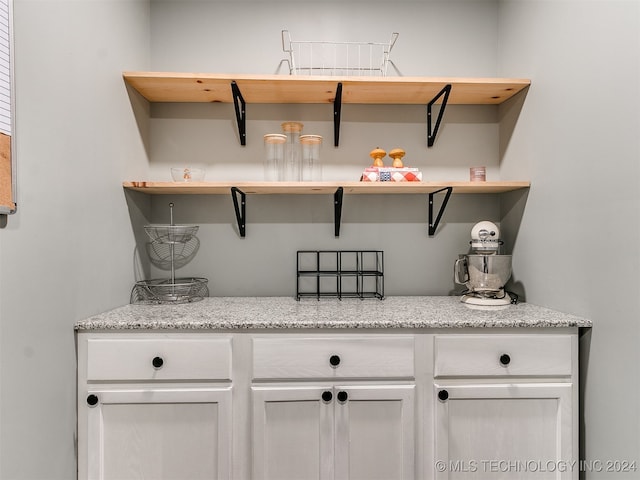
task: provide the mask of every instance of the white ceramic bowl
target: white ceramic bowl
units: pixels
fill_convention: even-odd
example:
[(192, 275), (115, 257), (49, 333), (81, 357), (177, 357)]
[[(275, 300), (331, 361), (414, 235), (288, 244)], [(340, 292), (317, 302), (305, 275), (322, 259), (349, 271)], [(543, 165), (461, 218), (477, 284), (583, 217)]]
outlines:
[(204, 169), (197, 168), (183, 167), (178, 168), (171, 168), (171, 175), (174, 182), (194, 182), (203, 181), (204, 177)]

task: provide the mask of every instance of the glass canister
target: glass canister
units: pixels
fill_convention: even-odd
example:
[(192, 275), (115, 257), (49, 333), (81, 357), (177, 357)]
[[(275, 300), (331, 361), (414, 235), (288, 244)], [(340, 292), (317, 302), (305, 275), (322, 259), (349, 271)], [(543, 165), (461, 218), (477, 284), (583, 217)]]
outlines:
[(265, 154), (264, 161), (264, 177), (265, 181), (282, 181), (284, 178), (284, 150), (287, 139), (286, 135), (280, 134), (265, 134), (264, 139)]
[(322, 165), (320, 159), (320, 148), (322, 144), (323, 137), (319, 135), (301, 135), (300, 137), (302, 160), (302, 181), (322, 181)]
[(284, 147), (284, 176), (283, 180), (288, 181), (301, 181), (301, 151), (300, 136), (303, 128), (303, 124), (298, 122), (285, 122), (281, 124), (283, 133), (286, 137), (286, 141)]

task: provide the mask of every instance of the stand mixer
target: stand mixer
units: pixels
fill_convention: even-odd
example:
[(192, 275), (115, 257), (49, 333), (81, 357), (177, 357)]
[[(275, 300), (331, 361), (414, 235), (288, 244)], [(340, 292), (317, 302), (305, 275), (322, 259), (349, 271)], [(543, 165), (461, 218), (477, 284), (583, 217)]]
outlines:
[(515, 302), (510, 294), (504, 290), (504, 286), (511, 276), (511, 266), (512, 256), (498, 254), (502, 242), (499, 237), (499, 229), (494, 223), (487, 221), (482, 221), (473, 226), (471, 233), (471, 254), (461, 254), (455, 263), (454, 271), (455, 283), (466, 285), (467, 289), (463, 294), (461, 301), (467, 304), (485, 306), (504, 306)]

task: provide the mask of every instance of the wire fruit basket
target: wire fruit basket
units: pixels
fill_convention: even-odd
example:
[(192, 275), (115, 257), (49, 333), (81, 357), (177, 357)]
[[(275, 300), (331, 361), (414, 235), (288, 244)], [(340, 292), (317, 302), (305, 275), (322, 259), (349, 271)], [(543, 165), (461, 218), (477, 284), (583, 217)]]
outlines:
[(199, 242), (195, 236), (199, 226), (173, 225), (173, 203), (170, 203), (170, 225), (155, 224), (144, 226), (145, 230), (152, 242), (147, 250), (150, 255), (152, 262), (162, 268), (168, 265), (170, 270), (170, 278), (144, 280), (136, 282), (131, 292), (130, 304), (185, 303), (200, 300), (209, 295), (208, 282), (206, 278), (191, 277), (187, 278), (176, 278), (175, 273), (176, 266), (182, 266), (192, 259), (198, 248)]
[(152, 265), (162, 270), (169, 270), (173, 261), (175, 269), (181, 268), (188, 264), (195, 256), (199, 249), (200, 243), (198, 237), (194, 236), (185, 243), (174, 243), (170, 244), (166, 243), (150, 242), (146, 245), (146, 251)]
[(146, 304), (167, 303), (187, 303), (209, 296), (208, 285), (207, 287), (208, 280), (204, 278), (191, 277), (193, 278), (158, 279), (146, 280), (136, 282), (131, 294), (131, 303), (142, 303)]
[(394, 63), (389, 60), (390, 53), (397, 40), (399, 33), (392, 33), (389, 43), (330, 41), (306, 41), (292, 40), (289, 30), (282, 30), (282, 49), (289, 56), (283, 61), (288, 63), (290, 75), (369, 76), (386, 76), (389, 64)]
[(199, 226), (173, 225), (148, 225), (144, 227), (147, 234), (153, 242), (164, 244), (186, 243), (197, 233)]

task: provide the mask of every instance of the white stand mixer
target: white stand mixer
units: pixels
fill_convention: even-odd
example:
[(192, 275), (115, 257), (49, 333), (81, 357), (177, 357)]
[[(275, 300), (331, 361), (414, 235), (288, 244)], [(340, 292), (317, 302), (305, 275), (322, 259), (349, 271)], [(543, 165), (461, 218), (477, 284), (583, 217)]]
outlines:
[(455, 264), (454, 270), (456, 283), (465, 285), (467, 289), (461, 298), (462, 302), (472, 305), (487, 306), (504, 306), (514, 303), (511, 296), (505, 291), (504, 286), (511, 276), (511, 255), (499, 255), (498, 252), (502, 243), (499, 237), (499, 229), (494, 223), (487, 221), (481, 221), (472, 227), (471, 236), (471, 254), (461, 254)]

